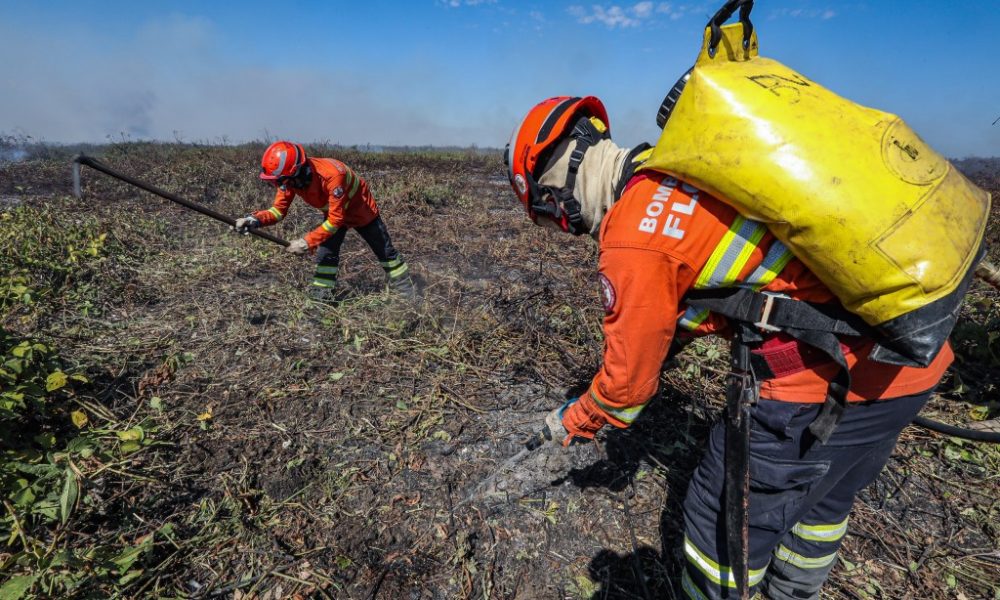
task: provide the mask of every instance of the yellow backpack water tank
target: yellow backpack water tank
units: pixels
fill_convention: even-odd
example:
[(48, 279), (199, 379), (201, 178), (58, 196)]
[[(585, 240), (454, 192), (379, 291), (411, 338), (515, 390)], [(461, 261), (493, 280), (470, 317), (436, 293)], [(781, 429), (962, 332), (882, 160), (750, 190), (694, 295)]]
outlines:
[(897, 116), (856, 104), (835, 94), (780, 63), (759, 56), (755, 32), (744, 45), (741, 24), (724, 26), (717, 52), (709, 51), (711, 29), (706, 29), (704, 45), (653, 152), (642, 167), (668, 173), (718, 196), (747, 217), (766, 223), (770, 230), (832, 290), (846, 308), (880, 331), (889, 348), (906, 358), (886, 361), (910, 364), (928, 364), (946, 340), (979, 255), (990, 206), (990, 195), (974, 185), (929, 146)]

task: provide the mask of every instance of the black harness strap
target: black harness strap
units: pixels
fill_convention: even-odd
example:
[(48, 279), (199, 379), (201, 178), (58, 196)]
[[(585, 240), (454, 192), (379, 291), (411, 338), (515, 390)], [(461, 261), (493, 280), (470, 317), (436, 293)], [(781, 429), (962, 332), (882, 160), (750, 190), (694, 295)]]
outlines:
[(607, 130), (601, 131), (594, 125), (588, 117), (581, 117), (576, 122), (569, 136), (577, 141), (571, 153), (566, 180), (563, 187), (539, 186), (532, 177), (527, 178), (532, 190), (532, 198), (542, 198), (547, 191), (557, 202), (557, 208), (545, 207), (543, 202), (533, 206), (534, 210), (541, 214), (548, 214), (559, 217), (559, 211), (565, 214), (569, 227), (569, 232), (576, 235), (587, 233), (583, 220), (581, 203), (576, 199), (573, 193), (576, 178), (585, 155), (588, 149), (600, 141), (609, 137)]
[(821, 351), (837, 363), (840, 368), (829, 384), (827, 396), (820, 413), (808, 429), (825, 445), (842, 418), (847, 405), (847, 396), (851, 383), (850, 372), (840, 344), (839, 335), (858, 336), (870, 334), (870, 330), (861, 319), (837, 305), (814, 304), (772, 294), (756, 292), (746, 287), (691, 291), (685, 298), (688, 305), (712, 311), (729, 318), (740, 331), (740, 336), (746, 344), (762, 341), (761, 331), (782, 332)]
[[(562, 189), (553, 189), (552, 193), (560, 202), (566, 214), (573, 233), (582, 232), (583, 228), (582, 208), (580, 203), (575, 197), (573, 193), (576, 178), (581, 164), (586, 152), (594, 142), (587, 136), (576, 137), (576, 143), (570, 157), (565, 185)], [(580, 127), (579, 122), (574, 128), (574, 136)]]

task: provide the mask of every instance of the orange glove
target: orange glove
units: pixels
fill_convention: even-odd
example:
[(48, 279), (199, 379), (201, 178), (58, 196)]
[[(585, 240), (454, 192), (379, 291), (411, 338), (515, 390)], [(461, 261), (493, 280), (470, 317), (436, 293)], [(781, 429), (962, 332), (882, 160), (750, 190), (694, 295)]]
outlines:
[(558, 409), (554, 410), (546, 419), (554, 441), (564, 446), (593, 439), (597, 431), (607, 423), (606, 417), (586, 397), (571, 399)]

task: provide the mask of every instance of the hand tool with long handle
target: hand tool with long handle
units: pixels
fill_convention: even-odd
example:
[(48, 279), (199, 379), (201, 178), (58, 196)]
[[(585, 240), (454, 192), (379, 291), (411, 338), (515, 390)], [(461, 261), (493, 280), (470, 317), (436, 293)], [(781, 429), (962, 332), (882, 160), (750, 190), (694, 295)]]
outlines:
[[(176, 203), (224, 223), (235, 228), (235, 219), (211, 209), (201, 204), (187, 200), (114, 170), (91, 157), (82, 154), (75, 157), (73, 165), (74, 193), (78, 199), (82, 196), (80, 177), (80, 165), (85, 165), (109, 176)], [(289, 242), (285, 240), (256, 229), (248, 229), (248, 233), (255, 236), (285, 247), (289, 246)]]
[(735, 583), (737, 599), (749, 600), (749, 567), (748, 563), (749, 533), (750, 430), (750, 410), (756, 399), (756, 390), (750, 370), (750, 347), (738, 336), (732, 345), (731, 372), (727, 390), (724, 460), (725, 478), (724, 482), (726, 546), (731, 576)]

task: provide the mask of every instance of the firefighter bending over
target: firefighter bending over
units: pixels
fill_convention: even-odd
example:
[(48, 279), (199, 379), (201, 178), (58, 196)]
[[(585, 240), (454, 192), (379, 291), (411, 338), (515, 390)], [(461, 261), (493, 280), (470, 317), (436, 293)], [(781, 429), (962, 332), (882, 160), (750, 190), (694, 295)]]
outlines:
[[(727, 204), (676, 178), (641, 168), (648, 146), (625, 150), (611, 142), (607, 112), (598, 98), (556, 97), (536, 105), (514, 132), (505, 155), (511, 185), (533, 221), (575, 234), (600, 235), (599, 283), (605, 312), (603, 364), (586, 392), (550, 414), (546, 421), (554, 439), (564, 445), (592, 438), (605, 425), (629, 428), (657, 391), (661, 368), (673, 341), (714, 333), (729, 335), (732, 325), (718, 314), (687, 304), (696, 291), (744, 286), (824, 306), (840, 306), (834, 295), (763, 224), (745, 218)], [(748, 579), (751, 597), (757, 590), (776, 600), (816, 598), (836, 561), (856, 494), (875, 479), (891, 455), (899, 434), (923, 406), (954, 357), (947, 344), (926, 369), (874, 363), (868, 356), (875, 340), (864, 335), (838, 337), (851, 377), (844, 414), (823, 444), (808, 427), (822, 411), (840, 367), (830, 356), (779, 331), (764, 330), (752, 349), (752, 367), (759, 384), (759, 399), (751, 410)], [(724, 427), (721, 422), (712, 429), (703, 458), (694, 473), (683, 504), (685, 568), (681, 583), (688, 597), (699, 599), (736, 597), (726, 545), (724, 506)]]
[(412, 298), (415, 287), (408, 273), (408, 266), (394, 246), (367, 182), (348, 166), (334, 158), (309, 158), (301, 145), (286, 141), (278, 141), (269, 146), (262, 157), (260, 178), (277, 187), (273, 206), (236, 221), (236, 231), (244, 232), (248, 229), (276, 224), (283, 219), (296, 196), (325, 214), (326, 218), (320, 225), (300, 239), (294, 240), (285, 250), (299, 256), (313, 251), (316, 255), (316, 268), (309, 294), (314, 299), (328, 301), (333, 300), (340, 266), (340, 250), (348, 229), (355, 229), (375, 253), (385, 272), (388, 287)]

